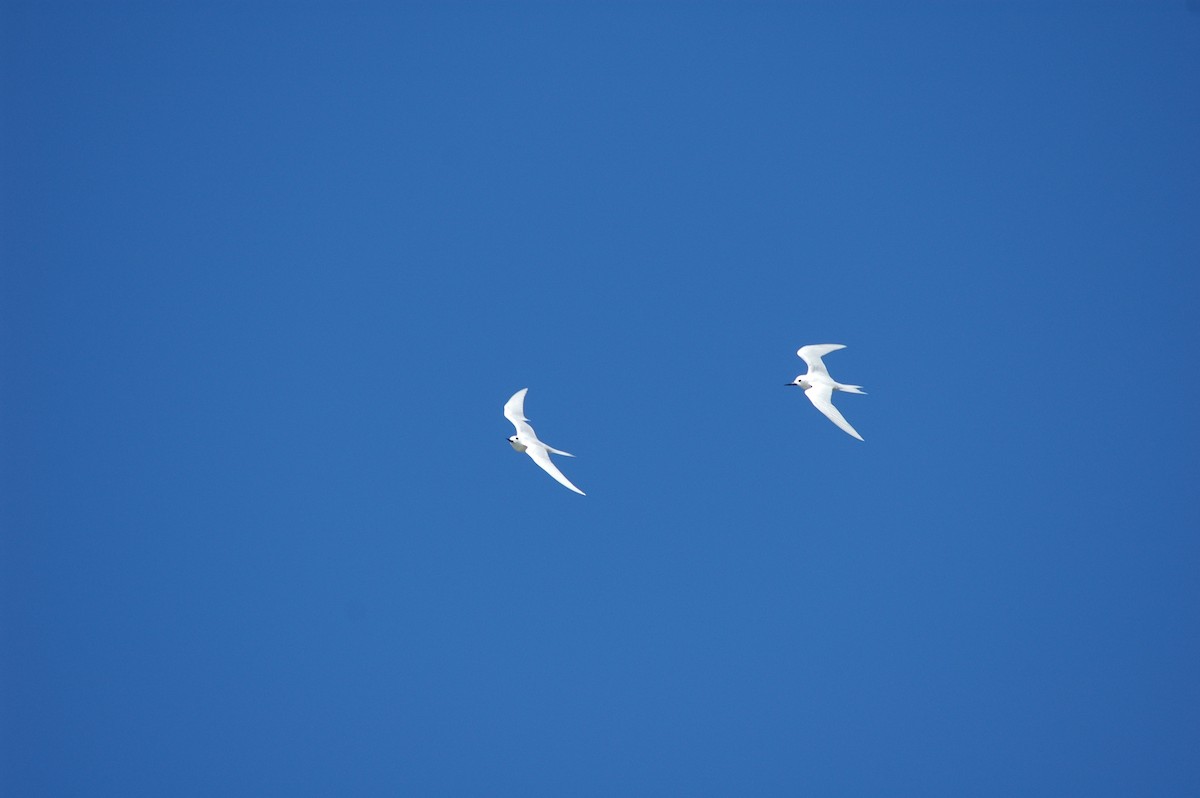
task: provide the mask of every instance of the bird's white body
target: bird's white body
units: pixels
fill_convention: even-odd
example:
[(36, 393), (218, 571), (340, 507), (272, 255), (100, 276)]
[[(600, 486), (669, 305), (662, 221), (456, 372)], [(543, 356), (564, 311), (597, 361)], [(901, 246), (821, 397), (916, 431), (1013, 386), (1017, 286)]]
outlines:
[(831, 378), (822, 360), (823, 355), (845, 348), (845, 345), (835, 344), (806, 345), (797, 351), (797, 355), (805, 361), (808, 366), (808, 373), (798, 376), (791, 384), (802, 388), (812, 404), (842, 430), (861, 441), (863, 439), (832, 403), (832, 394), (836, 391), (851, 393), (864, 394), (860, 386), (839, 383)]
[(535, 463), (561, 484), (580, 495), (586, 495), (569, 481), (549, 458), (551, 453), (571, 457), (575, 455), (551, 447), (539, 440), (524, 414), (523, 409), (524, 398), (528, 389), (521, 389), (510, 398), (504, 407), (504, 415), (516, 427), (516, 434), (507, 438), (514, 450), (528, 454)]

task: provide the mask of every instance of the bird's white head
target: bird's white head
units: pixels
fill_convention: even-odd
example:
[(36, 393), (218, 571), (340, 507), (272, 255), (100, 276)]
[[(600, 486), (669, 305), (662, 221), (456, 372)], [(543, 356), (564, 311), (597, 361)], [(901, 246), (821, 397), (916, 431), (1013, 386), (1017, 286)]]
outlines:
[(791, 386), (802, 387), (802, 389), (807, 390), (813, 386), (806, 380), (804, 374), (796, 377), (794, 381), (786, 385)]
[(508, 437), (508, 442), (512, 445), (513, 449), (519, 452), (523, 452), (526, 451), (527, 447), (520, 443), (517, 435), (513, 435)]

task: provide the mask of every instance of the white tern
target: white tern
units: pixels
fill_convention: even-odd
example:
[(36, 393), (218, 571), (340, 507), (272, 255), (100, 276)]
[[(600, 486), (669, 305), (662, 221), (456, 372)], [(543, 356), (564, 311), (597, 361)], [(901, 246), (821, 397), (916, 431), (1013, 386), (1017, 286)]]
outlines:
[(516, 427), (516, 434), (507, 438), (515, 451), (527, 453), (535, 463), (561, 484), (580, 495), (586, 495), (568, 480), (550, 459), (550, 453), (571, 457), (575, 455), (551, 447), (539, 440), (524, 414), (523, 409), (524, 399), (528, 388), (517, 391), (504, 406), (504, 415)]
[(832, 395), (834, 391), (858, 394), (865, 394), (861, 386), (838, 383), (831, 378), (822, 360), (822, 356), (846, 347), (840, 344), (803, 345), (796, 353), (808, 366), (808, 372), (787, 385), (802, 387), (806, 395), (815, 407), (845, 432), (861, 441), (863, 439), (832, 403)]

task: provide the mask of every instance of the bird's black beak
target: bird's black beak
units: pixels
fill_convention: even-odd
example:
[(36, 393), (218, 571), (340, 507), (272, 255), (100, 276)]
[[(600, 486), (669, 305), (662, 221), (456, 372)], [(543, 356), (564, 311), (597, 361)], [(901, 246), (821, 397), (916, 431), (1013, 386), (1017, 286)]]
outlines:
[(791, 382), (786, 384), (785, 385), (785, 386), (790, 387), (797, 387), (797, 383)]

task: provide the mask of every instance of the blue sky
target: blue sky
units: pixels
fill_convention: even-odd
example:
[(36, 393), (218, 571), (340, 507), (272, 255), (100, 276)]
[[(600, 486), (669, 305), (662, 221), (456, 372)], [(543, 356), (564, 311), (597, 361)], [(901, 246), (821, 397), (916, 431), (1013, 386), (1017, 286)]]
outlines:
[[(5, 2), (0, 20), (3, 124), (0, 128), (0, 599), (0, 787), (20, 796), (631, 795), (1194, 795), (1200, 792), (1200, 501), (1196, 413), (1200, 232), (1200, 16), (1187, 3), (645, 4), (86, 4)], [(826, 359), (833, 376), (869, 392), (836, 400), (865, 443), (847, 437), (785, 384), (803, 369), (795, 348), (825, 341), (849, 345)], [(502, 403), (527, 386), (526, 412), (544, 440), (578, 455), (561, 466), (588, 497), (566, 491), (507, 445)]]

